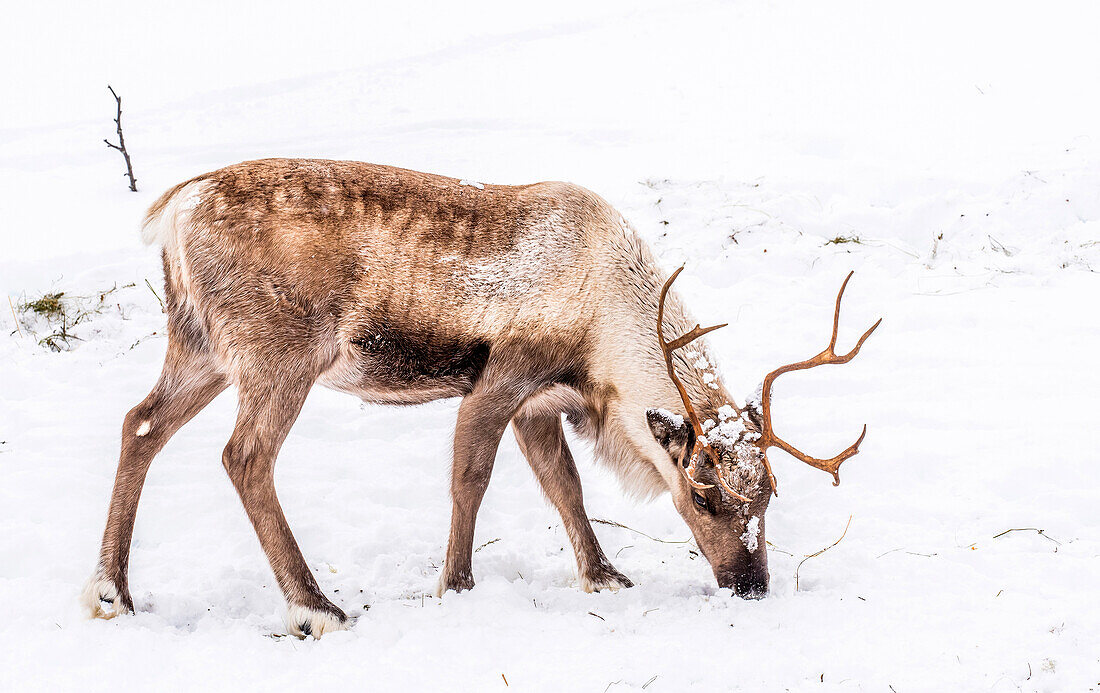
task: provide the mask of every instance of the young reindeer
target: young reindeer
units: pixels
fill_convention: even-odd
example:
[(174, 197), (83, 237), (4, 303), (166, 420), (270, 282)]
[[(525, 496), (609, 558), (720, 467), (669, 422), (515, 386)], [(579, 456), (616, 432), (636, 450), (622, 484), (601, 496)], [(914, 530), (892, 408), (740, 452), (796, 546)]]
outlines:
[(375, 403), (414, 404), (462, 396), (454, 437), (451, 529), (437, 592), (470, 589), (475, 520), (503, 433), (509, 424), (543, 491), (560, 513), (575, 553), (580, 586), (587, 591), (632, 586), (606, 558), (586, 516), (578, 474), (563, 433), (561, 414), (637, 497), (652, 497), (667, 490), (714, 570), (718, 583), (744, 597), (761, 597), (769, 588), (763, 517), (776, 484), (764, 452), (773, 445), (834, 476), (864, 437), (830, 461), (807, 457), (777, 437), (771, 428), (771, 386), (782, 372), (851, 360), (874, 327), (844, 356), (834, 354), (842, 286), (829, 347), (815, 358), (778, 369), (765, 378), (758, 400), (740, 410), (717, 377), (705, 344), (687, 345), (713, 328), (694, 328), (685, 308), (665, 277), (647, 246), (613, 207), (586, 189), (556, 181), (523, 186), (485, 185), (401, 169), (353, 162), (273, 159), (242, 163), (193, 178), (167, 191), (149, 209), (142, 228), (144, 241), (162, 245), (168, 325), (167, 355), (158, 384), (124, 419), (119, 463), (97, 568), (83, 595), (90, 613), (104, 618), (133, 610), (126, 570), (137, 504), (151, 460), (175, 432), (232, 383), (238, 388), (239, 416), (222, 458), (287, 602), (289, 631), (314, 636), (346, 626), (346, 614), (322, 594), (287, 525), (272, 482), (275, 459), (313, 384), (319, 383)]

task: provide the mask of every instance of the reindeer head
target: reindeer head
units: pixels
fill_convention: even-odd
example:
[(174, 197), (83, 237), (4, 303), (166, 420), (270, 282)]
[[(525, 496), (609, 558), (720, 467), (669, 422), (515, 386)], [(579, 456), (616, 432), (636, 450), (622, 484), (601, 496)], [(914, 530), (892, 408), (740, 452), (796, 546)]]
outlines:
[(768, 576), (763, 517), (772, 495), (778, 495), (777, 483), (766, 454), (769, 447), (778, 447), (807, 464), (830, 473), (838, 486), (840, 464), (857, 453), (867, 427), (853, 444), (832, 459), (818, 459), (801, 452), (775, 435), (771, 417), (771, 389), (779, 374), (827, 364), (848, 363), (859, 351), (863, 343), (880, 324), (881, 319), (865, 332), (850, 352), (839, 356), (835, 352), (841, 300), (851, 272), (838, 291), (831, 339), (826, 349), (810, 359), (783, 366), (766, 375), (756, 396), (742, 409), (730, 402), (701, 420), (673, 366), (673, 353), (705, 334), (726, 325), (703, 328), (698, 326), (668, 343), (663, 336), (664, 304), (670, 287), (684, 267), (673, 273), (661, 290), (658, 311), (658, 338), (666, 363), (668, 374), (681, 396), (687, 417), (658, 409), (647, 412), (650, 429), (683, 474), (679, 484), (672, 491), (675, 506), (690, 527), (702, 552), (709, 560), (720, 587), (728, 587), (744, 598), (761, 598), (768, 593)]

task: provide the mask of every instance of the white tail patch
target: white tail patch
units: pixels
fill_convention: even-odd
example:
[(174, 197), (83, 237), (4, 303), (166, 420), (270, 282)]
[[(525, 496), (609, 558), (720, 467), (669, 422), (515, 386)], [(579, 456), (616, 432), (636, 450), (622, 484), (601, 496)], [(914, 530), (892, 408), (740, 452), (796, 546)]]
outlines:
[(179, 230), (188, 222), (191, 211), (201, 203), (211, 183), (205, 180), (188, 183), (174, 192), (165, 193), (171, 197), (162, 205), (160, 199), (151, 207), (142, 224), (141, 235), (143, 242), (147, 245), (159, 244), (173, 254), (177, 248)]

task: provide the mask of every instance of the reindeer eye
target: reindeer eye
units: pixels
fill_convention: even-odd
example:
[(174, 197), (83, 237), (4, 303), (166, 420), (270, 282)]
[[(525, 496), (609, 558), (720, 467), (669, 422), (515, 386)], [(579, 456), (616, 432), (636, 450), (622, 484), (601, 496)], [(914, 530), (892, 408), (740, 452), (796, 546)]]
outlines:
[(704, 496), (696, 492), (692, 492), (692, 499), (697, 506), (709, 513), (713, 514), (713, 510)]

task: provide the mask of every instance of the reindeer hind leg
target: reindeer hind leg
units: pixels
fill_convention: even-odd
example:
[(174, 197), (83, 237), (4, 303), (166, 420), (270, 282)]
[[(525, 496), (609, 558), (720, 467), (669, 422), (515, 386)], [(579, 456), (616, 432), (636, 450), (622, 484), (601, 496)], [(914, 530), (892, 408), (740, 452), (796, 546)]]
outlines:
[(130, 547), (137, 508), (147, 472), (154, 457), (175, 433), (226, 388), (227, 380), (214, 363), (212, 355), (177, 338), (170, 332), (168, 348), (161, 376), (149, 395), (125, 416), (122, 431), (121, 450), (97, 568), (83, 591), (82, 601), (90, 616), (106, 618), (134, 611), (127, 578)]
[[(312, 372), (275, 372), (258, 365), (253, 372), (246, 373), (238, 384), (240, 403), (236, 426), (223, 454), (223, 464), (239, 496), (256, 533), (287, 604), (287, 625), (290, 633), (302, 637), (310, 635), (318, 638), (326, 632), (345, 629), (347, 620), (345, 613), (326, 598), (309, 568), (289, 527), (276, 494), (274, 482), (274, 465), (280, 448), (299, 413), (317, 374)], [(285, 368), (294, 361), (286, 358), (281, 365)]]

